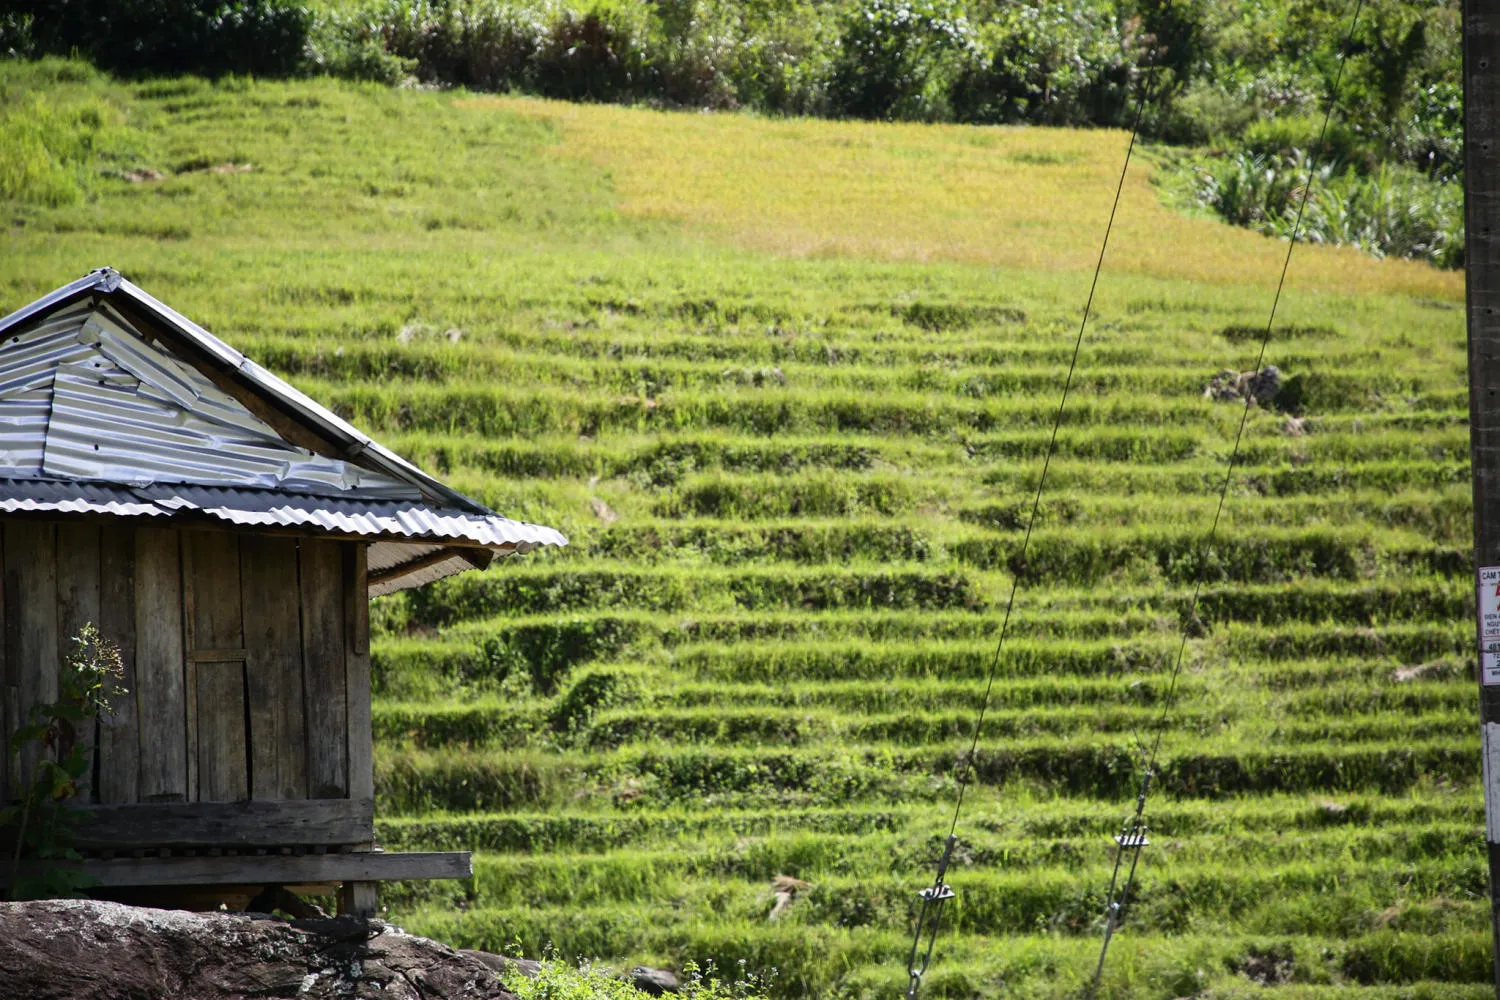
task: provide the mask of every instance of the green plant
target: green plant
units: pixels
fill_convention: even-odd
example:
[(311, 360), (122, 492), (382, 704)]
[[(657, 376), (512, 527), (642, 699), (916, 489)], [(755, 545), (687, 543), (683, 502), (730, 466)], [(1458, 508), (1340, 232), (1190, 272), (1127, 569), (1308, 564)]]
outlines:
[[(505, 987), (521, 1000), (639, 1000), (641, 994), (629, 980), (587, 961), (574, 965), (557, 958), (548, 958), (541, 961), (533, 973), (523, 975), (514, 964), (502, 976)], [(744, 961), (738, 962), (738, 975), (730, 981), (722, 977), (711, 959), (702, 967), (691, 961), (684, 963), (678, 995), (693, 1000), (757, 1000), (767, 995), (776, 976), (773, 968), (764, 979), (746, 971)], [(513, 944), (509, 950), (513, 953), (519, 950), (519, 944)]]
[(1465, 240), (1461, 184), (1435, 181), (1413, 170), (1383, 163), (1367, 173), (1342, 168), (1337, 162), (1324, 162), (1311, 177), (1309, 155), (1295, 149), (1285, 156), (1265, 156), (1245, 151), (1210, 160), (1198, 170), (1198, 199), (1228, 221), (1287, 239), (1292, 235), (1308, 183), (1315, 185), (1307, 199), (1298, 237), (1309, 242), (1353, 246), (1376, 257), (1393, 256), (1424, 260), (1440, 267), (1455, 268), (1462, 265)]
[[(9, 761), (24, 773), (31, 770), (30, 781), (23, 786), (20, 804), (0, 809), (0, 828), (13, 828), (15, 840), (11, 862), (11, 898), (16, 899), (75, 896), (88, 883), (75, 869), (45, 863), (74, 859), (79, 856), (68, 844), (71, 815), (68, 804), (79, 792), (79, 781), (87, 775), (94, 753), (93, 727), (101, 715), (111, 714), (111, 700), (125, 690), (118, 684), (124, 672), (118, 646), (101, 636), (93, 623), (86, 623), (73, 638), (73, 649), (61, 666), (58, 700), (32, 706), (25, 723), (12, 732), (7, 747)], [(34, 875), (20, 876), (20, 864), (23, 859), (44, 862)]]

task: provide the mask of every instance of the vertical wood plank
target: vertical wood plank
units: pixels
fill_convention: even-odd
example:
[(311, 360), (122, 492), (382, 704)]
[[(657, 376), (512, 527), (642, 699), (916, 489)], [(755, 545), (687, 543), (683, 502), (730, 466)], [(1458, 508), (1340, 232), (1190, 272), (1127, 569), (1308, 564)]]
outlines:
[(249, 797), (246, 752), (244, 701), (244, 660), (206, 661), (196, 663), (196, 684), (197, 720), (199, 728), (198, 753), (198, 800), (206, 802), (229, 802), (245, 800)]
[(344, 542), (342, 546), (344, 555), (343, 592), (345, 600), (346, 648), (345, 656), (348, 730), (347, 740), (349, 765), (348, 777), (349, 797), (357, 799), (374, 798), (371, 704), (371, 683), (368, 630), (367, 545), (359, 542)]
[(137, 703), (134, 563), (135, 559), (135, 530), (131, 527), (113, 524), (104, 528), (101, 537), (99, 626), (101, 634), (119, 646), (123, 670), (120, 686), (124, 689), (111, 702), (112, 712), (101, 717), (98, 782), (98, 801), (106, 803), (131, 803), (139, 800), (140, 751), (137, 724)]
[(240, 649), (244, 647), (239, 539), (234, 533), (219, 531), (190, 531), (183, 534), (184, 608), (191, 644), (188, 648), (188, 664), (192, 679), (188, 697), (194, 711), (196, 742), (197, 800), (204, 801), (238, 801), (249, 797), (246, 744), (244, 660), (240, 659), (204, 659), (205, 651)]
[[(56, 565), (56, 525), (49, 522), (9, 522), (4, 525), (4, 536), (7, 661), (14, 661), (19, 699), (17, 718), (24, 720), (33, 705), (57, 700), (59, 686), (60, 654), (58, 631)], [(24, 784), (31, 780), (43, 751), (32, 745), (21, 753), (18, 779)]]
[[(101, 533), (99, 525), (85, 522), (62, 522), (57, 525), (57, 546), (56, 609), (59, 633), (60, 659), (65, 660), (74, 653), (74, 640), (86, 624), (99, 625), (101, 592)], [(93, 801), (92, 790), (94, 782), (92, 758), (99, 739), (97, 723), (79, 724), (75, 739), (86, 746), (85, 753), (91, 768), (79, 779), (79, 789), (75, 799), (81, 805)]]
[(57, 611), (64, 654), (72, 653), (72, 640), (87, 623), (99, 624), (101, 592), (101, 531), (97, 525), (81, 522), (59, 523), (57, 530)]
[(197, 696), (197, 662), (191, 654), (197, 647), (196, 628), (195, 594), (190, 582), (188, 544), (184, 533), (178, 532), (178, 557), (181, 642), (183, 659), (184, 693), (184, 725), (186, 765), (186, 794), (189, 801), (197, 801), (199, 794)]
[(169, 529), (141, 528), (136, 531), (135, 562), (135, 616), (138, 729), (140, 745), (140, 801), (186, 801), (188, 790), (187, 709), (179, 544), (179, 534)]
[(298, 555), (296, 539), (265, 536), (244, 536), (241, 549), (241, 570), (244, 626), (248, 660), (246, 664), (250, 726), (252, 800), (304, 799), (308, 797), (308, 777), (298, 576)]
[(335, 798), (347, 796), (347, 699), (342, 585), (343, 567), (338, 542), (306, 539), (299, 546), (302, 636), (309, 789), (310, 798)]

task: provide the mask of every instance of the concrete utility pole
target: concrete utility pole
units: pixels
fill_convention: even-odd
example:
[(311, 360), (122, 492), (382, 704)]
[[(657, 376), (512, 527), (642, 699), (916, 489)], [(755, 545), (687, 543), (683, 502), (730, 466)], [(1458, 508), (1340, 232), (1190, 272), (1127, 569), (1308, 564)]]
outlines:
[(1483, 769), (1487, 842), (1494, 941), (1493, 974), (1497, 993), (1500, 997), (1500, 5), (1491, 0), (1463, 0), (1464, 135), (1465, 139), (1467, 323), (1469, 358), (1471, 451), (1474, 511)]

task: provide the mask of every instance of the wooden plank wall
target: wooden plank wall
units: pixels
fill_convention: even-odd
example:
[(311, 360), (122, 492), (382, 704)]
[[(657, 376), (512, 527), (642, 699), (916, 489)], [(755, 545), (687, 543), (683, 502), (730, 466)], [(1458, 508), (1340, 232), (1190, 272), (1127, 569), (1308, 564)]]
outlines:
[[(366, 555), (364, 544), (214, 531), (135, 527), (116, 522), (0, 522), (0, 740), (6, 739), (32, 702), (56, 698), (59, 666), (81, 624), (91, 621), (122, 650), (125, 692), (99, 726), (97, 764), (84, 799), (107, 803), (263, 801), (348, 798), (368, 803), (373, 797)], [(17, 793), (21, 778), (0, 767), (0, 802)], [(34, 768), (35, 752), (22, 765)]]
[[(93, 623), (97, 628), (100, 618), (101, 580), (101, 527), (84, 521), (58, 524), (56, 543), (57, 625), (60, 654), (64, 659), (73, 651), (76, 640), (85, 624)], [(81, 778), (77, 801), (84, 805), (92, 800), (93, 776), (91, 770)], [(90, 725), (87, 732), (79, 732), (76, 737), (92, 746), (97, 742), (97, 726)]]
[[(16, 682), (15, 689), (19, 710), (14, 714), (23, 721), (31, 704), (56, 700), (58, 692), (59, 647), (57, 603), (56, 530), (52, 524), (35, 525), (7, 522), (3, 530), (5, 593), (4, 636), (7, 662), (15, 664)], [(18, 778), (24, 782), (33, 774), (41, 756), (40, 748), (32, 743), (20, 756)], [(51, 670), (29, 669), (33, 664), (51, 664)]]
[(343, 592), (345, 596), (345, 658), (348, 713), (347, 745), (348, 749), (348, 796), (355, 799), (374, 799), (371, 668), (369, 650), (369, 630), (367, 572), (367, 550), (365, 545), (347, 545), (343, 547)]

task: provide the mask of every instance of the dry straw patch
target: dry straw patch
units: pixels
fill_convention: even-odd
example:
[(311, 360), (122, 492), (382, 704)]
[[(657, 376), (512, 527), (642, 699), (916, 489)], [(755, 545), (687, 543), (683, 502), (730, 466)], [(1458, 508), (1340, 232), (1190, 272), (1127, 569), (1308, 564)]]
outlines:
[[(717, 239), (752, 249), (799, 257), (848, 256), (904, 261), (956, 261), (1023, 269), (1060, 270), (1092, 268), (1129, 136), (1121, 131), (772, 120), (736, 115), (687, 114), (505, 97), (461, 99), (472, 110), (498, 109), (554, 123), (562, 137), (556, 153), (590, 160), (610, 173), (625, 213), (683, 222)], [(1162, 204), (1151, 182), (1151, 166), (1138, 156), (1130, 170), (1106, 267), (1110, 270), (1215, 283), (1272, 285), (1281, 265), (1285, 243), (1206, 219), (1190, 219)], [(1294, 258), (1290, 286), (1361, 293), (1392, 292), (1446, 298), (1462, 297), (1462, 276), (1407, 261), (1377, 261), (1348, 249), (1312, 247)]]

